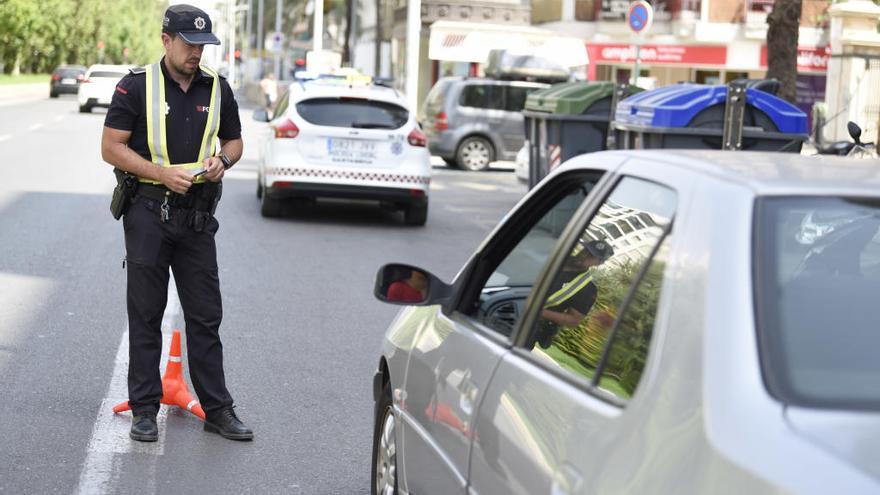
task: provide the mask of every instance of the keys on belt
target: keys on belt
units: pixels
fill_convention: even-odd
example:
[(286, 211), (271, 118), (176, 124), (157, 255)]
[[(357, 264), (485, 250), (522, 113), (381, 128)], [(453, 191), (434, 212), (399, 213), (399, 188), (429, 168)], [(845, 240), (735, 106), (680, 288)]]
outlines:
[(169, 195), (166, 195), (163, 202), (160, 207), (160, 219), (162, 223), (164, 223), (170, 220), (170, 206), (168, 202), (169, 200)]

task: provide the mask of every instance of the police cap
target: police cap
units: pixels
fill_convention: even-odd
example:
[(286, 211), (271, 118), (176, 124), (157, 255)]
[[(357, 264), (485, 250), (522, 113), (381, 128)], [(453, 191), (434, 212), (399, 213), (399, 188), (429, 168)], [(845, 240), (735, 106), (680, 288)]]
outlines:
[(612, 247), (608, 242), (601, 240), (594, 240), (584, 244), (584, 250), (598, 259), (602, 261), (605, 261), (615, 254)]
[(190, 5), (184, 4), (179, 4), (170, 7), (166, 10), (163, 22), (163, 32), (171, 34), (176, 33), (187, 43), (193, 45), (215, 44), (219, 45), (220, 41), (212, 32), (212, 23), (210, 17), (202, 10)]

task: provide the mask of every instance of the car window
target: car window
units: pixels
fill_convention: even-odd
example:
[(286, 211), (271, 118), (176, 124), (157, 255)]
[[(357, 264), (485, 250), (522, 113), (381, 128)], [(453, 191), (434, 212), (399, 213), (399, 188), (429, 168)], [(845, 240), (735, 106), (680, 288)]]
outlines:
[(495, 267), (482, 289), (475, 313), (478, 320), (486, 326), (505, 336), (509, 336), (524, 308), (523, 305), (563, 230), (567, 225), (598, 179), (596, 176), (565, 184), (566, 190), (559, 192), (558, 199), (544, 207), (545, 212)]
[(755, 278), (757, 321), (763, 371), (770, 392), (784, 402), (805, 407), (880, 409), (880, 361), (877, 357), (880, 346), (880, 306), (876, 303), (880, 290), (880, 200), (836, 197), (799, 197), (795, 198), (771, 198), (760, 201), (756, 217)]
[(445, 95), (452, 84), (453, 80), (451, 79), (441, 79), (433, 86), (426, 98), (425, 105), (426, 110), (431, 111), (442, 107)]
[(503, 109), (503, 102), (504, 98), (503, 91), (503, 87), (498, 85), (478, 84), (473, 84), (463, 87), (459, 102), (461, 106), (468, 107), (486, 109)]
[(60, 69), (57, 71), (61, 78), (62, 77), (65, 78), (70, 77), (74, 78), (80, 75), (84, 74), (84, 70), (78, 69)]
[(393, 103), (357, 98), (314, 98), (297, 103), (296, 108), (298, 114), (306, 121), (314, 125), (353, 128), (374, 129), (397, 129), (405, 125), (409, 117), (408, 111), (404, 108)]
[(538, 88), (516, 86), (507, 86), (506, 90), (505, 109), (508, 111), (519, 112), (524, 109), (527, 95)]
[[(665, 251), (660, 249), (660, 243), (669, 238), (668, 231), (676, 206), (677, 196), (673, 190), (658, 184), (635, 178), (627, 177), (620, 181), (578, 238), (574, 246), (567, 249), (567, 255), (560, 268), (552, 277), (548, 292), (541, 300), (541, 313), (525, 345), (536, 359), (563, 370), (622, 400), (629, 398), (637, 386), (647, 355), (665, 262)], [(630, 218), (650, 217), (652, 225), (633, 229), (628, 233), (616, 232), (617, 236), (609, 235), (607, 227)]]
[(124, 72), (106, 71), (93, 71), (89, 76), (89, 78), (111, 78), (118, 79), (122, 78), (125, 74)]

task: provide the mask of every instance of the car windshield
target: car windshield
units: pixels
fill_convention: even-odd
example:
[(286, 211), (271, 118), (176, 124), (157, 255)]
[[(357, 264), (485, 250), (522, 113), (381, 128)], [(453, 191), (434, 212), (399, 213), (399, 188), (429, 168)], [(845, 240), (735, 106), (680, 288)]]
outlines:
[(880, 199), (865, 199), (817, 197), (765, 199), (759, 203), (757, 216), (755, 281), (762, 363), (768, 388), (783, 401), (800, 406), (857, 409), (880, 409), (880, 303)]
[(373, 129), (397, 129), (403, 126), (408, 120), (408, 112), (405, 108), (391, 103), (357, 98), (317, 98), (302, 101), (296, 105), (297, 113), (306, 121), (314, 125), (338, 127)]
[(118, 79), (123, 77), (126, 74), (122, 72), (108, 71), (93, 71), (89, 76), (90, 79), (95, 78), (111, 78)]

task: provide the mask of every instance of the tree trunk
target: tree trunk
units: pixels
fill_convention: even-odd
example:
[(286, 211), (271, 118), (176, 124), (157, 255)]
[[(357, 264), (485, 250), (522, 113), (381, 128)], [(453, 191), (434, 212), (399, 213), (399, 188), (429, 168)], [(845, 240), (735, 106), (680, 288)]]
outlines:
[(376, 11), (374, 45), (375, 54), (374, 63), (374, 77), (381, 77), (381, 61), (380, 59), (382, 43), (382, 10), (383, 6), (381, 0), (376, 0)]
[(797, 51), (802, 4), (802, 0), (775, 0), (773, 9), (766, 19), (769, 26), (767, 34), (767, 47), (768, 67), (767, 78), (774, 78), (780, 80), (781, 86), (778, 96), (792, 103), (796, 101)]
[(351, 64), (351, 42), (353, 22), (353, 18), (356, 14), (354, 11), (356, 2), (353, 0), (345, 0), (345, 8), (346, 18), (343, 49), (342, 60), (344, 64)]

